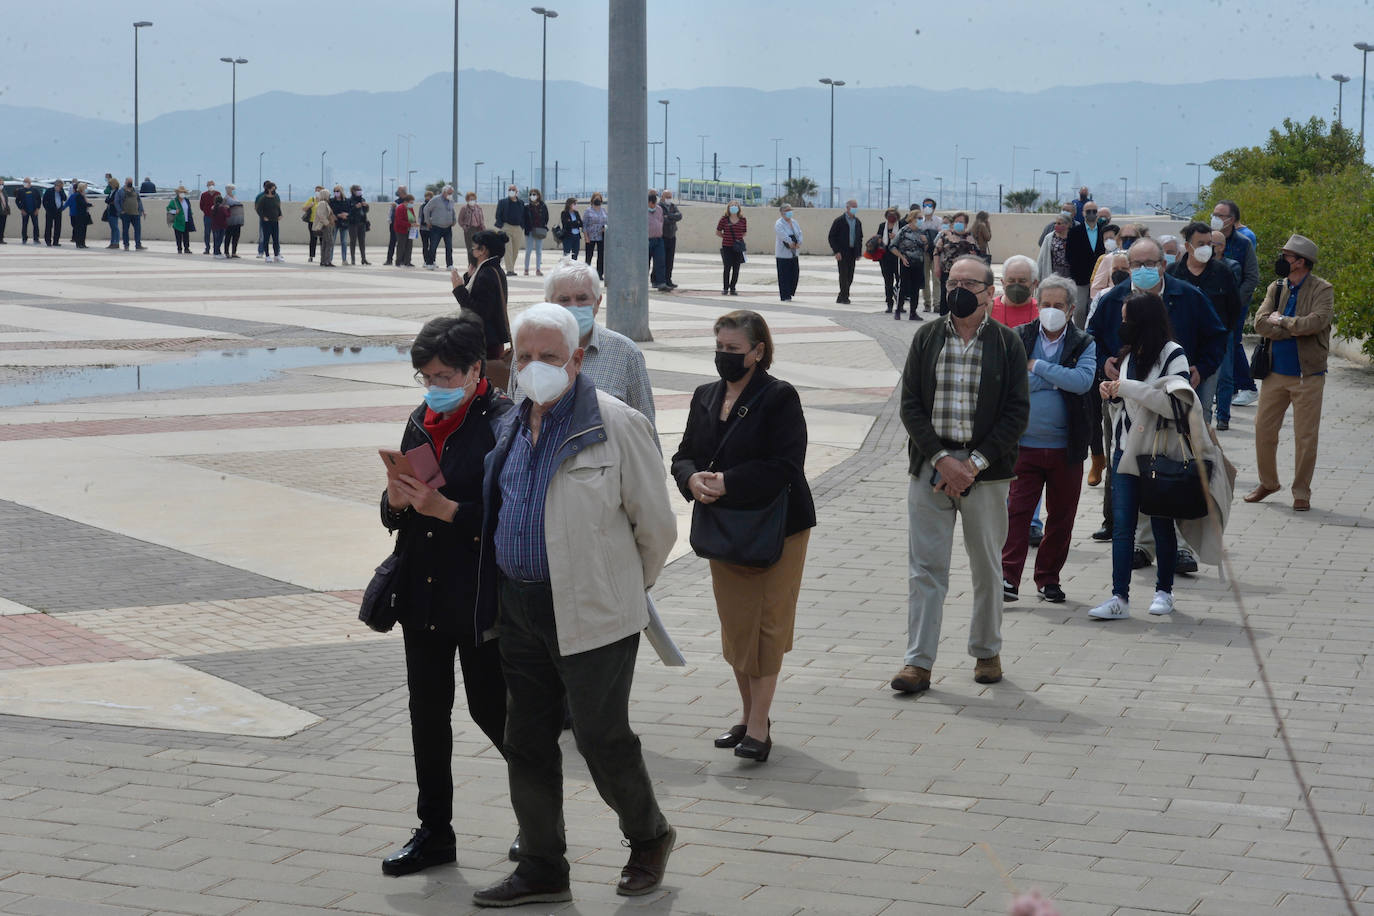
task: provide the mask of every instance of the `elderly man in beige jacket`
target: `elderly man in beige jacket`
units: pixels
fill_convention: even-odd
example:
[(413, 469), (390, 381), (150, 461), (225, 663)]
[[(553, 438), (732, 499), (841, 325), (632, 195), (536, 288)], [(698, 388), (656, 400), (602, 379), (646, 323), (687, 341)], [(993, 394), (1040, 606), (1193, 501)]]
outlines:
[(498, 571), (499, 613), (497, 629), (509, 697), (505, 745), (512, 805), (520, 828), (516, 870), (503, 881), (474, 893), (474, 904), (495, 907), (571, 900), (564, 828), (560, 740), (565, 696), (576, 739), (599, 793), (615, 811), (631, 851), (616, 888), (623, 897), (647, 894), (659, 886), (676, 836), (657, 804), (638, 739), (628, 721), (628, 702), (640, 632), (650, 622), (644, 593), (655, 581), (676, 538), (676, 523), (668, 501), (664, 467), (648, 420), (639, 412), (597, 389), (580, 369), (583, 357), (577, 320), (567, 308), (545, 302), (529, 308), (512, 322), (514, 369), (525, 400), (503, 419), (484, 472), (485, 527)]

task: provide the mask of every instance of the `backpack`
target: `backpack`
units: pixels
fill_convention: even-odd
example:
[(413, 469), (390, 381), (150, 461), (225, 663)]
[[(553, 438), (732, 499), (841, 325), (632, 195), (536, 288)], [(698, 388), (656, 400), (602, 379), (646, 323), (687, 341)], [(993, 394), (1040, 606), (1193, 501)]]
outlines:
[(122, 203), (122, 207), (121, 211), (123, 215), (132, 216), (137, 216), (139, 213), (139, 204), (140, 198), (138, 192), (126, 188)]

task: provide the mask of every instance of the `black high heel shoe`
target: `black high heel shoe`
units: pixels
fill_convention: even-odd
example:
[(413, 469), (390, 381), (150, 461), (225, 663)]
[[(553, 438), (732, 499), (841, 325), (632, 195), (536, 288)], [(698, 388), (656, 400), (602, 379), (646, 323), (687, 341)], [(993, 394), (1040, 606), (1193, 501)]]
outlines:
[(766, 762), (771, 752), (772, 745), (771, 734), (764, 742), (760, 742), (746, 734), (734, 749), (734, 756), (743, 758), (751, 759), (759, 763)]
[(740, 744), (746, 735), (747, 731), (747, 726), (742, 723), (733, 726), (727, 731), (714, 739), (714, 745), (718, 748), (733, 748)]

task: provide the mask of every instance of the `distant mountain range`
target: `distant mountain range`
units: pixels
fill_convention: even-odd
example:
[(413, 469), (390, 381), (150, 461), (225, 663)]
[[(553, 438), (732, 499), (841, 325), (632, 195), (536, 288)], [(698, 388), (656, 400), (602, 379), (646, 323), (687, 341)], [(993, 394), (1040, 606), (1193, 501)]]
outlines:
[[(1125, 176), (1133, 210), (1160, 199), (1160, 182), (1169, 182), (1166, 193), (1193, 192), (1199, 175), (1187, 161), (1204, 161), (1224, 149), (1260, 143), (1283, 118), (1332, 117), (1332, 84), (1310, 76), (1163, 86), (1136, 82), (1060, 88), (1036, 92), (843, 87), (836, 92), (835, 182), (839, 198), (857, 196), (865, 206), (870, 154), (875, 187), (885, 165), (892, 170), (892, 198), (903, 203), (943, 189), (942, 205), (964, 205), (965, 178), (983, 208), (995, 209), (997, 185), (1010, 185), (1014, 146), (1017, 187), (1030, 187), (1034, 168), (1037, 188), (1053, 196), (1053, 170), (1068, 171), (1060, 180), (1061, 197), (1086, 182), (1104, 204), (1120, 203)], [(449, 177), (451, 76), (441, 72), (402, 92), (351, 91), (322, 97), (275, 91), (238, 101), (238, 184), (256, 185), (261, 151), (263, 174), (300, 199), (320, 180), (323, 151), (325, 183), (362, 184), (371, 195), (415, 169), (415, 184)], [(669, 172), (709, 176), (716, 153), (722, 179), (755, 179), (771, 197), (775, 155), (784, 178), (788, 157), (824, 190), (828, 179), (829, 91), (819, 87), (776, 91), (728, 87), (650, 92), (649, 141), (663, 138), (663, 98), (669, 99)], [(462, 71), (460, 77), (460, 188), (471, 187), (476, 159), (483, 201), (512, 178), (525, 188), (539, 165), (539, 82), (492, 71)], [(133, 173), (132, 124), (79, 117), (44, 109), (0, 105), (0, 174), (101, 176), (108, 170), (122, 176)], [(230, 107), (227, 102), (203, 109), (165, 114), (140, 125), (140, 168), (161, 187), (215, 178), (222, 184), (229, 176)], [(555, 198), (554, 169), (558, 162), (557, 197), (583, 190), (583, 152), (587, 189), (605, 186), (607, 92), (579, 82), (548, 82), (547, 197)], [(654, 152), (661, 185), (663, 149)]]

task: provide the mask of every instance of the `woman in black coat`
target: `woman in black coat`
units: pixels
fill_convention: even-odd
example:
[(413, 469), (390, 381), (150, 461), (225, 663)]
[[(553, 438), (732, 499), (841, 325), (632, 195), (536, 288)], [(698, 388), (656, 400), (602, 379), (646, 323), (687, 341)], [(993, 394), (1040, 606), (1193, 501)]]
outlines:
[(476, 312), (483, 322), (486, 343), (487, 377), (501, 390), (509, 389), (509, 356), (510, 326), (507, 309), (508, 288), (506, 275), (501, 266), (509, 236), (502, 231), (482, 230), (473, 236), (471, 261), (477, 265), (461, 277), (455, 268), (451, 269), (452, 293), (462, 308)]
[(765, 762), (772, 748), (769, 714), (784, 654), (792, 648), (792, 633), (810, 529), (816, 525), (814, 504), (804, 471), (807, 431), (799, 396), (793, 386), (766, 373), (773, 359), (773, 342), (764, 318), (752, 311), (733, 311), (715, 322), (717, 372), (723, 380), (696, 388), (682, 441), (672, 461), (672, 473), (684, 498), (706, 505), (749, 509), (766, 507), (786, 488), (788, 499), (782, 556), (771, 567), (759, 568), (712, 559), (710, 566), (721, 629), (724, 657), (734, 670), (743, 705), (742, 719), (714, 741), (717, 747), (733, 748), (736, 756)]
[(401, 602), (399, 621), (403, 627), (420, 826), (407, 845), (383, 859), (383, 873), (399, 876), (455, 860), (456, 846), (452, 825), (451, 718), (455, 692), (454, 661), (458, 654), (470, 716), (490, 741), (500, 750), (504, 735), (506, 692), (497, 643), (490, 635), (495, 614), (493, 590), (479, 587), (481, 552), (483, 462), (495, 441), (493, 427), (497, 418), (513, 406), (484, 376), (484, 331), (478, 315), (466, 311), (428, 321), (410, 349), (417, 380), (426, 387), (425, 401), (409, 416), (399, 449), (428, 449), (444, 478), (438, 489), (405, 474), (389, 480), (381, 501), (381, 522), (397, 535)]

